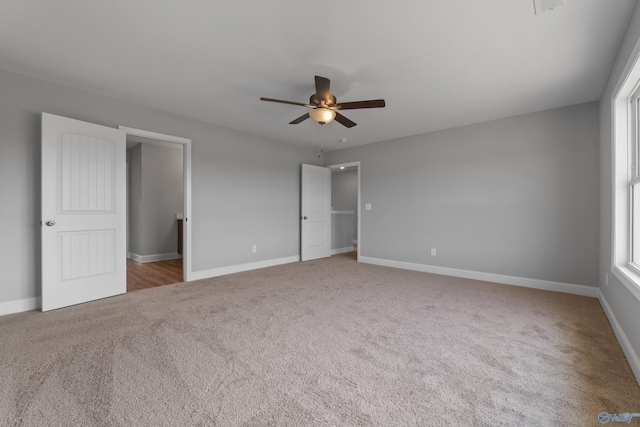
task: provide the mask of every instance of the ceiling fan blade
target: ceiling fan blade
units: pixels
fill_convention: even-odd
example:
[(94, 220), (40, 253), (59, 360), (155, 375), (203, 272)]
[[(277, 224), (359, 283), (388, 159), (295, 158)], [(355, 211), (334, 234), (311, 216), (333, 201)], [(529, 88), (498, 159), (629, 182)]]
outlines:
[(330, 104), (331, 102), (330, 84), (330, 80), (327, 78), (319, 76), (315, 76), (316, 95), (319, 101), (325, 101), (325, 104)]
[(290, 122), (289, 124), (298, 124), (307, 119), (310, 117), (309, 114), (310, 113), (307, 113)]
[(300, 106), (306, 106), (307, 104), (290, 101), (276, 99), (261, 97), (260, 100), (264, 101), (280, 103), (295, 105)]
[(343, 125), (348, 128), (350, 128), (356, 126), (357, 124), (344, 116), (337, 112), (334, 113), (336, 113), (335, 120)]
[(342, 110), (356, 109), (375, 108), (382, 108), (386, 105), (384, 99), (379, 99), (375, 100), (371, 100), (341, 103), (335, 106), (335, 108)]

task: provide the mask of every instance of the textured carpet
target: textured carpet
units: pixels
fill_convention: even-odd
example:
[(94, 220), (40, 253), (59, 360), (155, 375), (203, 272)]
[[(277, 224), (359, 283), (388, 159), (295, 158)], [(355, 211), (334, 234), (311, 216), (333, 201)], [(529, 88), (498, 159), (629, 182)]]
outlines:
[(195, 282), (159, 287), (46, 313), (32, 312), (0, 317), (0, 425), (149, 426), (325, 425), (329, 426), (542, 425), (596, 425), (599, 412), (640, 412), (640, 391), (597, 299), (355, 263), (350, 253), (328, 259), (286, 265)]

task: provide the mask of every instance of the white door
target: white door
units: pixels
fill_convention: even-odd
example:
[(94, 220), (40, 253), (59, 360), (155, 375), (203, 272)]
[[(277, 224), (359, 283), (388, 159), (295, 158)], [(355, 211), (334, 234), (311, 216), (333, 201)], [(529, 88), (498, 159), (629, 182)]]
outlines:
[(125, 178), (126, 156), (126, 135), (124, 131), (49, 114), (42, 113), (42, 310), (46, 311), (124, 293), (126, 292), (126, 196)]
[(331, 172), (329, 168), (302, 164), (302, 187), (301, 228), (302, 232), (301, 245), (301, 260), (304, 261), (327, 257), (331, 255)]

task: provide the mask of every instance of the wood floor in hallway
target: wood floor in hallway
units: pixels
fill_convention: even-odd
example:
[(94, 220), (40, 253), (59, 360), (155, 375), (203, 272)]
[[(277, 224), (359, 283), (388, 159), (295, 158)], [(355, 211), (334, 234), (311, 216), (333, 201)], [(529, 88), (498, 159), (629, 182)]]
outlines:
[(182, 259), (169, 260), (146, 263), (139, 263), (129, 259), (127, 261), (127, 292), (155, 287), (170, 284), (183, 282), (183, 274)]

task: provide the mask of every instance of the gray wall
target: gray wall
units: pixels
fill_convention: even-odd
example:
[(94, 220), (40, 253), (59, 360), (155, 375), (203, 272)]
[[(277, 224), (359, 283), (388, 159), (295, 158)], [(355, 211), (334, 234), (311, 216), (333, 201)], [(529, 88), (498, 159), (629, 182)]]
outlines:
[[(192, 139), (192, 179), (193, 211), (190, 220), (193, 232), (192, 270), (197, 271), (299, 255), (300, 163), (323, 164), (323, 159), (318, 159), (317, 148), (299, 147), (116, 100), (106, 97), (6, 72), (0, 71), (0, 195), (4, 203), (0, 216), (0, 222), (5, 225), (0, 253), (2, 264), (0, 271), (0, 303), (40, 296), (40, 114), (46, 112), (113, 127), (123, 125)], [(251, 253), (252, 244), (259, 246), (256, 254)]]
[[(332, 206), (334, 210), (353, 210), (352, 226), (353, 232), (351, 240), (357, 240), (357, 169), (339, 170), (340, 169), (332, 170)], [(336, 248), (344, 246), (336, 246)]]
[[(600, 226), (600, 290), (610, 307), (627, 337), (636, 354), (640, 353), (640, 303), (612, 273), (612, 254), (611, 250), (612, 228), (612, 192), (611, 167), (612, 141), (611, 100), (614, 88), (621, 76), (624, 67), (629, 59), (635, 45), (640, 39), (640, 8), (636, 6), (614, 64), (600, 102), (600, 188), (601, 196), (600, 213), (601, 217)], [(608, 287), (605, 278), (608, 273)]]
[(182, 146), (176, 144), (175, 148), (147, 143), (142, 143), (128, 150), (130, 159), (131, 175), (140, 178), (131, 180), (130, 193), (130, 202), (131, 214), (129, 232), (131, 238), (130, 252), (140, 255), (153, 255), (177, 253), (178, 247), (178, 236), (176, 214), (183, 212), (184, 201), (183, 158)]
[[(326, 153), (326, 164), (361, 161), (361, 203), (372, 203), (372, 211), (361, 210), (361, 256), (526, 278), (594, 286), (598, 284), (598, 223), (599, 219), (598, 154), (598, 103), (580, 105), (557, 109)], [(429, 256), (432, 247), (437, 249), (437, 257)]]
[(129, 241), (129, 245), (128, 252), (141, 254), (143, 241), (142, 234), (143, 228), (141, 223), (142, 217), (142, 145), (140, 144), (127, 150), (127, 159), (129, 166), (129, 173), (128, 214), (129, 216), (127, 233)]
[(348, 248), (353, 249), (353, 218), (356, 214), (331, 214), (331, 249), (343, 249)]

